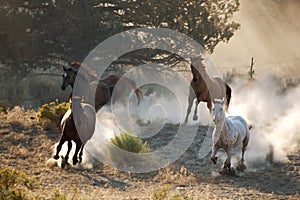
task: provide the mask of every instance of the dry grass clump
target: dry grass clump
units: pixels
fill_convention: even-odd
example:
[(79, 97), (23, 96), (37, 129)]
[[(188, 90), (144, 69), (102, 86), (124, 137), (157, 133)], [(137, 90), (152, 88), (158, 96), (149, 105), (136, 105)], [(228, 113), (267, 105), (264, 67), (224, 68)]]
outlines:
[(154, 181), (158, 181), (162, 183), (174, 183), (185, 184), (189, 184), (196, 181), (196, 178), (183, 164), (180, 169), (175, 169), (174, 167), (170, 166), (164, 168), (160, 170), (159, 171), (155, 178), (154, 176)]
[(36, 122), (36, 112), (35, 112), (32, 110), (25, 111), (22, 107), (17, 106), (12, 109), (13, 110), (8, 110), (7, 114), (5, 116), (6, 122), (13, 126), (16, 126), (24, 128), (28, 128), (35, 124)]

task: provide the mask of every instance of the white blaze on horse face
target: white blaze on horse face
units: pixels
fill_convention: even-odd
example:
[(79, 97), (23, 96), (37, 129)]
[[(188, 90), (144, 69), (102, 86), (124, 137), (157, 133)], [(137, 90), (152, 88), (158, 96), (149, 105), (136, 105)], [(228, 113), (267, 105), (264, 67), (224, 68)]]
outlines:
[(65, 73), (63, 74), (65, 78), (67, 77), (67, 73)]

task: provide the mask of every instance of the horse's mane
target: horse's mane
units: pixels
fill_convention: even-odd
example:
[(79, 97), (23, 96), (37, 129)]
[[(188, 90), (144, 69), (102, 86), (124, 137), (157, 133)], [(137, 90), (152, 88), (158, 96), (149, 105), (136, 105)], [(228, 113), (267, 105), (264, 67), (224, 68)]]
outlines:
[[(204, 59), (202, 55), (197, 55), (199, 56), (191, 57), (191, 64), (195, 65), (193, 64), (202, 65), (204, 69), (205, 67), (206, 69), (206, 66), (204, 62)], [(198, 67), (200, 66), (195, 66)]]
[(79, 62), (75, 61), (74, 62), (70, 62), (70, 66), (77, 71), (79, 71), (79, 69), (81, 69), (80, 72), (83, 77), (90, 81), (94, 81), (97, 80), (97, 76), (94, 70), (93, 70), (87, 66)]

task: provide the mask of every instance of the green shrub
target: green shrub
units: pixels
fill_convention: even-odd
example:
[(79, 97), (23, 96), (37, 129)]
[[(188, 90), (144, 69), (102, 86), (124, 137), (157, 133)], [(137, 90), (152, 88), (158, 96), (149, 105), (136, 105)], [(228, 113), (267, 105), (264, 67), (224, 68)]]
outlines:
[(19, 171), (6, 168), (0, 171), (0, 199), (29, 199), (26, 195), (24, 189), (25, 188), (29, 189), (30, 190), (35, 189), (39, 187), (39, 183), (36, 179), (32, 179), (28, 177), (25, 173)]
[(0, 101), (0, 112), (2, 112), (7, 113), (7, 112), (11, 107), (10, 102), (9, 104), (8, 100), (3, 100), (5, 101), (1, 100)]
[(164, 186), (164, 187), (158, 190), (153, 193), (153, 199), (156, 200), (164, 200), (168, 198), (169, 196), (170, 191), (170, 187), (168, 186)]
[[(135, 137), (130, 135), (126, 133), (122, 133), (122, 134), (111, 139), (109, 144), (108, 145), (108, 152), (107, 152), (110, 159), (115, 165), (123, 167), (130, 166), (138, 164), (144, 165), (148, 165), (151, 161), (148, 156), (147, 154), (143, 154), (151, 151), (147, 143), (142, 141), (141, 138)], [(138, 156), (133, 156), (132, 153), (142, 154)]]
[(136, 137), (133, 136), (126, 133), (123, 133), (118, 136), (116, 136), (110, 140), (111, 142), (111, 143), (125, 151), (136, 153), (146, 153), (151, 151), (147, 143), (145, 142), (144, 144), (143, 142), (140, 138)]
[(43, 128), (47, 129), (56, 128), (59, 124), (63, 116), (69, 108), (70, 107), (70, 103), (64, 103), (66, 102), (60, 103), (59, 104), (57, 99), (55, 102), (50, 102), (48, 105), (47, 103), (42, 106), (39, 110), (38, 115), (37, 115), (39, 123), (41, 124)]

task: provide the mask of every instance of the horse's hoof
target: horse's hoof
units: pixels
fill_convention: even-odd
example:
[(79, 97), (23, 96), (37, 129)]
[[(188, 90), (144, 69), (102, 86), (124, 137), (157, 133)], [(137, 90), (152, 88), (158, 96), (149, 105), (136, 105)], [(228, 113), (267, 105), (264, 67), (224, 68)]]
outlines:
[(62, 156), (61, 167), (63, 170), (67, 164), (68, 166), (68, 164), (67, 160), (63, 157)]
[(59, 157), (60, 156), (56, 155), (52, 157), (56, 160), (60, 159), (59, 158)]
[(77, 158), (76, 160), (73, 160), (73, 165), (76, 165), (78, 162)]
[(193, 119), (195, 121), (199, 120), (198, 119), (198, 116), (194, 116)]
[(218, 157), (211, 157), (211, 161), (215, 164), (217, 164), (217, 161)]
[(238, 169), (241, 171), (245, 170), (246, 169), (246, 165), (244, 164), (240, 164)]

